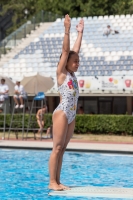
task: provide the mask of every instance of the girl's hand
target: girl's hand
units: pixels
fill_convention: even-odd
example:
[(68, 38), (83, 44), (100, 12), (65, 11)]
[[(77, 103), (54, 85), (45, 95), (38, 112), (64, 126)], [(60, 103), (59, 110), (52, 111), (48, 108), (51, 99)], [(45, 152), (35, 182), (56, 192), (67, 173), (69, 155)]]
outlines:
[(78, 32), (83, 32), (84, 26), (84, 20), (82, 18), (79, 23), (76, 27), (76, 28)]
[(71, 26), (71, 20), (68, 14), (66, 15), (65, 16), (64, 24), (65, 28), (70, 28)]

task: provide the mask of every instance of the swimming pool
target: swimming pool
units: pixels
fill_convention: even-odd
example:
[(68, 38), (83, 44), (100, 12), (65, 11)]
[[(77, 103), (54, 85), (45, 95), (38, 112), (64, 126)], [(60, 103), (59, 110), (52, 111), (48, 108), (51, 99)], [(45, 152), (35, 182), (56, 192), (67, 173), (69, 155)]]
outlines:
[[(47, 189), (49, 177), (48, 172), (48, 163), (50, 151), (21, 150), (16, 150), (0, 149), (0, 200), (57, 200), (88, 200), (109, 200), (109, 198), (97, 198), (75, 197), (62, 197), (48, 196), (49, 189)], [(127, 155), (124, 156), (120, 155), (102, 154), (86, 153), (70, 152), (66, 152), (64, 156), (63, 166), (63, 170), (61, 175), (61, 179), (64, 184), (71, 186), (99, 186), (122, 187), (126, 187), (130, 188), (133, 187), (133, 156)]]

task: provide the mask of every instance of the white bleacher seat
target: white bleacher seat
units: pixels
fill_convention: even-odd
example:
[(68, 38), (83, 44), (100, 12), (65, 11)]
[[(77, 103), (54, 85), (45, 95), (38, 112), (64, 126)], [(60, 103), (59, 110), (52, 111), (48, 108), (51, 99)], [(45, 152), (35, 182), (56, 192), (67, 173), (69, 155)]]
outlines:
[(119, 27), (123, 27), (123, 22), (119, 22)]
[(9, 72), (3, 72), (3, 74), (2, 75), (6, 77), (10, 76), (9, 75)]
[(90, 22), (92, 20), (92, 16), (89, 16), (88, 19)]
[(61, 22), (61, 18), (58, 18), (57, 17), (56, 22)]
[(27, 66), (27, 64), (25, 63), (20, 63), (19, 67), (22, 68)]
[(83, 18), (79, 17), (78, 16), (77, 21), (79, 21)]
[(23, 58), (27, 57), (23, 54), (19, 55), (19, 58)]
[(127, 30), (127, 29), (124, 25), (123, 27), (122, 25), (121, 30)]
[(113, 16), (116, 18), (114, 19), (119, 19), (120, 16), (118, 15)]
[(58, 67), (52, 67), (52, 71), (56, 72), (57, 68)]
[(130, 55), (130, 52), (129, 51), (125, 51), (124, 50), (123, 55), (126, 56)]
[(21, 63), (25, 63), (26, 61), (26, 59), (20, 59), (19, 62)]
[(14, 63), (14, 59), (11, 59), (10, 58), (9, 63)]
[(14, 78), (14, 72), (9, 72), (8, 77)]
[(103, 54), (105, 57), (110, 55), (110, 52), (104, 52), (104, 54)]
[(6, 74), (9, 70), (9, 68), (3, 68), (3, 73), (5, 73), (6, 71)]
[(5, 64), (1, 67), (5, 68), (9, 66), (7, 62), (6, 64)]
[(102, 50), (100, 47), (95, 49), (97, 53), (98, 52), (101, 52)]
[[(127, 28), (128, 31), (132, 30), (132, 27), (129, 25)], [(129, 38), (129, 35), (128, 36)]]
[(72, 21), (77, 21), (77, 19), (76, 18), (72, 18), (71, 21), (74, 22)]
[(18, 63), (14, 64), (14, 68), (20, 67), (20, 65), (21, 64)]
[(111, 15), (110, 14), (109, 19), (114, 19), (114, 15)]
[(98, 17), (97, 16), (93, 16), (93, 20), (97, 20)]
[(84, 22), (85, 21), (88, 21), (88, 18), (87, 17), (83, 17)]
[(133, 51), (130, 51), (130, 55), (133, 56)]
[(116, 55), (116, 51), (112, 51), (110, 54), (111, 56), (115, 56)]
[(116, 22), (120, 24), (121, 22), (122, 24), (122, 20), (123, 19), (120, 18), (116, 19)]
[(13, 73), (16, 69), (14, 68), (9, 68), (9, 73)]
[(22, 68), (21, 69), (22, 74), (24, 72), (25, 74), (27, 70), (28, 69), (24, 67)]
[(21, 76), (21, 73), (19, 72), (15, 72), (17, 73), (14, 73), (17, 78)]
[(43, 63), (38, 63), (38, 67), (44, 67), (45, 63), (41, 62)]
[(88, 43), (88, 48), (90, 48), (94, 47), (94, 44), (90, 43), (89, 45)]
[(36, 68), (40, 67), (39, 66), (39, 63), (33, 63), (31, 67)]
[(20, 73), (22, 68), (17, 68), (13, 71), (16, 73)]
[(120, 18), (123, 19), (125, 18), (125, 15), (120, 15)]
[(14, 64), (11, 63), (7, 66), (10, 68), (14, 67)]
[(93, 57), (97, 56), (97, 52), (96, 51), (92, 51), (94, 52), (91, 52), (91, 56)]
[(39, 67), (38, 70), (38, 72), (44, 72), (45, 70), (45, 68), (43, 67)]
[(126, 14), (126, 18), (129, 18), (127, 19), (131, 18), (131, 15), (130, 14)]
[(33, 68), (32, 67), (28, 67), (30, 68), (27, 68), (27, 72), (33, 72)]
[(109, 19), (109, 18), (106, 14), (104, 17), (104, 20)]
[(103, 20), (103, 16), (100, 16), (99, 15), (98, 20)]
[(101, 57), (105, 54), (102, 52), (98, 52), (97, 55), (99, 57)]
[(119, 26), (118, 23), (114, 23), (113, 25), (114, 27), (118, 27)]

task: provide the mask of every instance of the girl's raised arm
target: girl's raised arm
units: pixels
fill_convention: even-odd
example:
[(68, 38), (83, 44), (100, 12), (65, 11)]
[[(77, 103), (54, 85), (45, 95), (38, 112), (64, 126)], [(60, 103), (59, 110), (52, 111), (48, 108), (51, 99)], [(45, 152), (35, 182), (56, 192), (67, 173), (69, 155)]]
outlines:
[(79, 53), (81, 45), (82, 37), (83, 36), (84, 22), (82, 18), (79, 23), (76, 27), (77, 31), (78, 31), (78, 35), (73, 48), (72, 50), (76, 52), (77, 53)]
[(57, 71), (57, 75), (60, 75), (63, 71), (64, 73), (68, 57), (70, 50), (70, 32), (71, 20), (68, 14), (65, 16), (64, 24), (65, 28), (64, 38), (63, 41), (62, 52), (60, 60), (58, 64)]

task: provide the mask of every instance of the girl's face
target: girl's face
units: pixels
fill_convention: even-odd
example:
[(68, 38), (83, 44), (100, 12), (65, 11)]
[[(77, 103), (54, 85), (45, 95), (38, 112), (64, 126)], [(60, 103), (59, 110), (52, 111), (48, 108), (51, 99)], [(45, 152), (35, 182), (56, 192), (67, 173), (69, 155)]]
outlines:
[(43, 110), (44, 111), (46, 112), (47, 111), (47, 107), (44, 107)]
[(76, 72), (78, 70), (79, 64), (79, 58), (78, 54), (74, 53), (76, 54), (71, 55), (71, 56), (68, 61), (67, 64), (66, 68), (67, 68), (68, 71), (72, 72)]

